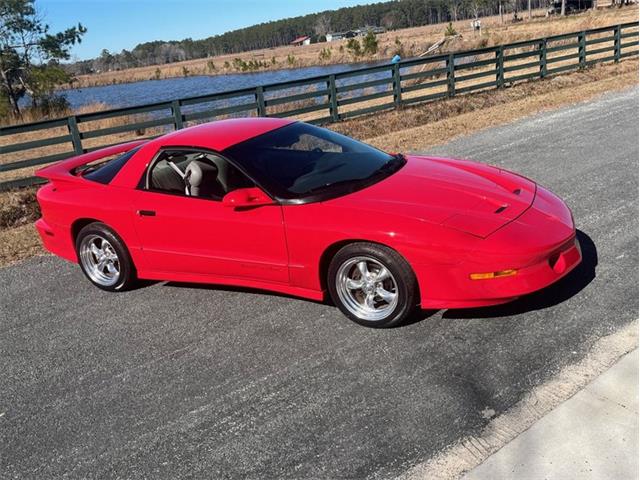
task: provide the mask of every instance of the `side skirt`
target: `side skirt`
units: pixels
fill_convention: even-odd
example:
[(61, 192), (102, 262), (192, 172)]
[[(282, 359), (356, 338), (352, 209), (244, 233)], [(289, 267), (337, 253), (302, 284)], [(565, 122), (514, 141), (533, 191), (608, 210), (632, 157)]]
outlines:
[(325, 291), (312, 290), (283, 284), (279, 284), (243, 278), (228, 277), (212, 275), (204, 275), (184, 273), (152, 271), (147, 270), (143, 271), (138, 271), (138, 278), (142, 279), (151, 280), (190, 283), (196, 283), (242, 287), (271, 291), (322, 302), (325, 298)]

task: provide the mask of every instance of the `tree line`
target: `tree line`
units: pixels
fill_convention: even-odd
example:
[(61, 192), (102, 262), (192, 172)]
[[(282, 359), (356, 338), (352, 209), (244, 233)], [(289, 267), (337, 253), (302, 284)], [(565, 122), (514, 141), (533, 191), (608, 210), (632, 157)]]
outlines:
[(51, 33), (48, 26), (37, 12), (33, 0), (0, 0), (0, 118), (11, 113), (17, 117), (21, 116), (20, 100), (26, 95), (30, 95), (32, 108), (41, 108), (45, 110), (55, 109), (58, 102), (65, 103), (64, 98), (55, 96), (54, 91), (58, 85), (69, 82), (72, 76), (59, 62), (70, 59), (70, 48), (80, 41), (86, 30), (81, 24), (56, 33)]
[(263, 23), (198, 40), (189, 38), (177, 41), (157, 41), (140, 43), (131, 50), (123, 50), (119, 53), (103, 50), (98, 58), (69, 64), (68, 69), (73, 74), (82, 74), (162, 64), (287, 45), (298, 36), (311, 35), (313, 41), (323, 41), (326, 33), (349, 30), (365, 26), (381, 26), (391, 30), (475, 18), (502, 13), (511, 14), (531, 8), (547, 7), (549, 0), (398, 0), (343, 8)]

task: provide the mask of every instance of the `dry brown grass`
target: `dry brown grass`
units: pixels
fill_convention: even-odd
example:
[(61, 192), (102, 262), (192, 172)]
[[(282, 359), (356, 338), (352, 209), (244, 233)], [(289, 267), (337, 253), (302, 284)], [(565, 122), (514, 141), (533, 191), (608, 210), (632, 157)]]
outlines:
[[(238, 72), (232, 67), (225, 69), (225, 61), (232, 65), (234, 58), (239, 58), (247, 62), (253, 60), (265, 61), (269, 65), (267, 69), (279, 69), (333, 63), (346, 63), (355, 61), (346, 50), (346, 40), (299, 47), (286, 46), (174, 63), (165, 65), (158, 65), (87, 75), (78, 76), (75, 86), (84, 87), (156, 79), (156, 69), (160, 70), (159, 79), (184, 76), (183, 68), (187, 69), (190, 75), (214, 75)], [(475, 34), (471, 28), (469, 20), (454, 22), (454, 27), (463, 36), (448, 44), (446, 51), (472, 49), (481, 46), (490, 46), (574, 31), (576, 31), (638, 20), (638, 9), (635, 5), (629, 7), (591, 11), (565, 17), (555, 17), (545, 18), (543, 11), (536, 11), (533, 19), (520, 22), (514, 23), (509, 21), (509, 16), (505, 14), (505, 24), (501, 23), (499, 16), (482, 18), (483, 28), (482, 35)], [(388, 32), (378, 36), (379, 50), (376, 55), (362, 60), (377, 60), (391, 58), (397, 49), (396, 38), (400, 41), (403, 47), (405, 57), (415, 56), (424, 52), (442, 37), (447, 24), (437, 24)], [(326, 60), (320, 60), (319, 53), (326, 48), (330, 49), (331, 57)], [(290, 54), (296, 59), (293, 66), (287, 61)], [(270, 62), (273, 57), (277, 60), (275, 66)], [(215, 70), (210, 70), (209, 63), (215, 65)], [(344, 49), (341, 53), (340, 46)]]
[[(38, 131), (0, 136), (0, 165), (24, 160), (52, 155), (73, 152), (71, 141), (12, 153), (2, 152), (2, 146), (68, 135), (68, 130), (65, 126)], [(142, 136), (150, 136), (163, 133), (162, 128), (156, 127), (138, 131), (130, 131), (82, 140), (82, 145), (86, 149), (139, 139)], [(143, 121), (149, 118), (144, 114), (133, 114), (119, 117), (115, 117), (92, 121), (79, 124), (80, 132), (114, 127)], [(44, 165), (23, 168), (0, 173), (0, 182), (32, 176), (35, 171)], [(108, 105), (101, 103), (92, 103), (67, 113), (77, 115), (102, 111), (109, 109)], [(27, 123), (33, 120), (27, 111), (21, 120), (15, 123)], [(44, 120), (42, 117), (34, 120)]]
[[(489, 92), (441, 102), (438, 109), (445, 117), (438, 118), (429, 111), (435, 104), (430, 104), (417, 108), (416, 116), (423, 116), (422, 123), (412, 124), (417, 126), (406, 128), (405, 121), (398, 112), (390, 112), (384, 130), (375, 128), (369, 123), (369, 131), (361, 133), (367, 136), (367, 142), (379, 148), (390, 151), (419, 151), (451, 140), (456, 137), (469, 134), (476, 131), (511, 122), (529, 115), (588, 100), (604, 92), (620, 90), (638, 84), (638, 60), (634, 59), (621, 64), (600, 66), (588, 71), (555, 77), (546, 81), (521, 84), (511, 89)], [(449, 115), (448, 102), (452, 102), (451, 109), (458, 114)], [(354, 135), (359, 136), (358, 127), (353, 125)], [(366, 131), (366, 126), (359, 126)]]
[[(405, 108), (398, 111), (390, 111), (333, 124), (329, 128), (362, 140), (387, 151), (418, 151), (482, 129), (510, 122), (528, 115), (570, 104), (588, 100), (604, 92), (622, 89), (638, 83), (638, 59), (632, 59), (616, 64), (601, 65), (587, 70), (558, 76), (546, 80), (523, 83), (510, 88), (488, 91)], [(4, 266), (43, 252), (36, 232), (31, 223), (37, 216), (38, 212), (33, 189), (0, 193), (0, 266)]]
[(40, 213), (35, 197), (36, 187), (30, 187), (23, 189), (5, 192), (0, 195), (0, 230), (18, 227), (33, 222), (39, 217)]
[(5, 267), (23, 260), (37, 255), (41, 255), (46, 253), (42, 246), (37, 232), (33, 224), (29, 224), (18, 227), (4, 230), (0, 229), (0, 267)]
[[(555, 99), (553, 105), (559, 100), (574, 103), (571, 99), (585, 94), (583, 87), (588, 86), (595, 92), (621, 88), (638, 82), (638, 59), (633, 59), (616, 64), (600, 65), (586, 70), (558, 76), (543, 80), (538, 80), (518, 84), (510, 88), (480, 92), (387, 112), (353, 119), (330, 125), (331, 129), (370, 142), (373, 138), (392, 137), (397, 132), (408, 132), (416, 128), (425, 128), (447, 119), (482, 110), (481, 116), (494, 120), (494, 115), (487, 115), (488, 109), (497, 108), (503, 112), (521, 113), (523, 117), (536, 111), (529, 108), (522, 110), (519, 102), (529, 99)], [(401, 148), (395, 143), (387, 147), (394, 151), (408, 150), (404, 143)], [(573, 88), (583, 88), (578, 94), (573, 93)], [(585, 99), (592, 98), (587, 92)], [(404, 136), (407, 141), (411, 134)], [(448, 140), (448, 136), (441, 141)]]

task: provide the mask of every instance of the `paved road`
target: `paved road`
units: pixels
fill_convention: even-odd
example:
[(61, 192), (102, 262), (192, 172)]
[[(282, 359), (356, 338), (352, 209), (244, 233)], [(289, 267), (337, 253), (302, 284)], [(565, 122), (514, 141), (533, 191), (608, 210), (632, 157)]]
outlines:
[(351, 323), (330, 306), (264, 293), (158, 284), (121, 294), (107, 294), (90, 287), (76, 267), (51, 257), (38, 258), (0, 271), (0, 478), (259, 478), (389, 478), (428, 458), (464, 434), (478, 430), (489, 421), (487, 412), (503, 412), (564, 365), (580, 359), (595, 339), (638, 318), (638, 177), (638, 94), (636, 89), (607, 96), (593, 103), (546, 114), (468, 137), (437, 149), (433, 153), (469, 157), (511, 168), (539, 181), (564, 197), (573, 209), (585, 254), (585, 265), (554, 287), (500, 308), (438, 312), (404, 327), (384, 331), (367, 329)]

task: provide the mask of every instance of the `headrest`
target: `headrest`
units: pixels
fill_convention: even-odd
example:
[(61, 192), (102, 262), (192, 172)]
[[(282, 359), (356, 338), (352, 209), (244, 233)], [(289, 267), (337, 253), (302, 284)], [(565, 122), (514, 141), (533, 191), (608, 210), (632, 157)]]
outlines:
[(205, 177), (215, 179), (218, 173), (218, 169), (215, 165), (208, 161), (196, 159), (189, 163), (185, 171), (185, 179), (190, 186), (200, 186)]

